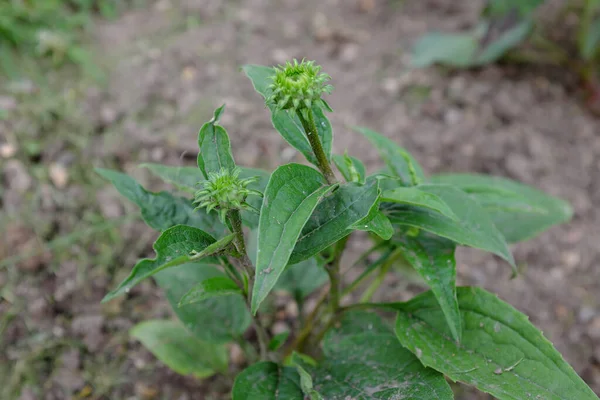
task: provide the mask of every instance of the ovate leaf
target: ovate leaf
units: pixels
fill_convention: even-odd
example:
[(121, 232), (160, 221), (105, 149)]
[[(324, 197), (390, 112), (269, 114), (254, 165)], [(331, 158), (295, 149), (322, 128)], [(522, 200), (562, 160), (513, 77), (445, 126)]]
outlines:
[(115, 171), (103, 169), (95, 169), (101, 176), (110, 181), (122, 195), (140, 207), (143, 219), (151, 227), (160, 231), (165, 230), (176, 225), (186, 225), (195, 227), (203, 230), (213, 235), (218, 236), (225, 232), (225, 227), (220, 222), (215, 214), (207, 214), (203, 212), (194, 212), (194, 208), (190, 200), (183, 198), (174, 196), (166, 192), (153, 193), (146, 190), (133, 178), (125, 174)]
[(191, 193), (195, 193), (198, 188), (198, 183), (205, 180), (205, 178), (202, 172), (198, 167), (180, 166), (170, 166), (153, 163), (145, 163), (140, 165), (140, 167), (144, 167), (150, 170), (155, 175), (167, 182), (172, 184), (181, 190)]
[(444, 201), (458, 218), (458, 220), (453, 220), (429, 209), (421, 207), (405, 206), (387, 209), (388, 216), (393, 224), (415, 227), (449, 239), (463, 245), (481, 249), (491, 252), (505, 259), (516, 270), (514, 260), (502, 234), (497, 229), (485, 210), (465, 192), (448, 185), (440, 185), (427, 184), (419, 186), (421, 190), (436, 195)]
[(506, 178), (473, 174), (445, 174), (430, 177), (432, 182), (448, 184), (456, 186), (466, 192), (484, 208), (500, 232), (505, 236), (506, 240), (512, 243), (532, 238), (553, 225), (568, 221), (572, 217), (573, 211), (568, 203), (558, 198), (546, 194), (536, 189)]
[(386, 202), (423, 207), (437, 212), (453, 220), (457, 220), (458, 218), (451, 209), (440, 197), (435, 194), (425, 190), (422, 190), (418, 187), (401, 187), (391, 190), (387, 190), (382, 193), (381, 197), (381, 201)]
[(198, 228), (182, 225), (178, 225), (164, 231), (153, 245), (156, 255), (156, 259), (145, 259), (140, 261), (136, 264), (127, 278), (120, 283), (118, 287), (107, 294), (101, 302), (106, 302), (129, 291), (134, 286), (141, 281), (167, 268), (173, 267), (201, 259), (208, 254), (202, 252), (209, 246), (215, 243), (215, 239), (211, 236)]
[(304, 395), (300, 386), (300, 379), (298, 374), (294, 368), (281, 366), (272, 362), (260, 362), (247, 368), (236, 377), (233, 388), (233, 400), (304, 400)]
[(422, 233), (416, 237), (403, 236), (394, 238), (393, 243), (400, 248), (403, 256), (415, 269), (431, 288), (441, 308), (454, 340), (460, 341), (462, 326), (456, 292), (456, 264), (454, 253), (456, 245), (452, 241), (433, 235)]
[(138, 340), (161, 361), (174, 371), (182, 375), (190, 375), (196, 378), (206, 378), (218, 372), (227, 373), (228, 353), (225, 346), (205, 342), (190, 334), (181, 324), (174, 321), (160, 320), (151, 320), (137, 324), (129, 333)]
[(365, 136), (379, 152), (391, 173), (399, 178), (404, 186), (413, 186), (421, 183), (424, 179), (424, 174), (422, 168), (412, 156), (404, 149), (388, 138), (367, 128), (359, 127), (355, 127), (354, 129)]
[[(153, 173), (165, 181), (175, 185), (180, 189), (191, 193), (195, 193), (199, 187), (198, 183), (204, 181), (204, 176), (199, 168), (195, 167), (177, 167), (158, 164), (147, 163), (141, 165), (147, 168)], [(270, 175), (267, 171), (261, 169), (241, 167), (241, 171), (240, 178), (258, 177), (258, 180), (248, 185), (248, 188), (263, 193)], [(248, 226), (253, 229), (258, 226), (258, 215), (250, 211), (242, 210), (242, 218), (244, 223)], [(245, 201), (256, 209), (260, 209), (263, 199), (259, 196), (251, 196)]]
[(240, 295), (234, 295), (214, 297), (192, 304), (178, 306), (180, 299), (198, 283), (214, 277), (224, 277), (225, 275), (213, 266), (197, 263), (190, 263), (174, 268), (163, 270), (154, 276), (159, 286), (165, 291), (166, 297), (175, 313), (187, 329), (200, 339), (213, 343), (223, 343), (240, 338), (252, 322), (246, 306), (244, 298)]
[(375, 314), (360, 312), (346, 313), (337, 327), (329, 331), (324, 340), (323, 349), (325, 358), (313, 374), (314, 388), (326, 400), (341, 400), (352, 399), (359, 400), (382, 399), (431, 400), (449, 400), (453, 398), (452, 392), (443, 375), (431, 369), (425, 368), (416, 357), (403, 347), (396, 338), (392, 329)]
[(402, 344), (415, 354), (424, 365), (438, 370), (452, 379), (471, 385), (501, 400), (507, 399), (584, 400), (599, 399), (565, 361), (548, 340), (529, 322), (527, 317), (490, 293), (478, 288), (458, 288), (458, 300), (464, 324), (462, 341), (459, 345), (453, 340), (438, 303), (430, 291), (406, 303), (398, 305), (400, 309), (396, 325), (396, 333)]
[(478, 47), (478, 41), (476, 37), (470, 33), (450, 33), (432, 32), (425, 35), (418, 40), (412, 48), (411, 63), (414, 67), (424, 68), (436, 64), (441, 64), (453, 67), (464, 68), (472, 65), (473, 59)]
[(241, 290), (230, 278), (223, 276), (216, 276), (214, 277), (208, 278), (198, 283), (182, 297), (178, 305), (180, 307), (190, 304), (199, 302), (213, 297), (234, 295), (237, 294), (242, 294)]
[[(307, 138), (298, 117), (284, 110), (277, 110), (273, 107), (269, 105), (272, 116), (272, 123), (276, 129), (289, 144), (301, 152), (310, 163), (318, 165), (317, 161)], [(271, 77), (275, 73), (273, 68), (255, 65), (245, 65), (242, 69), (247, 76), (251, 81), (256, 91), (266, 99), (271, 93), (269, 86), (272, 82)], [(328, 159), (330, 158), (333, 138), (332, 130), (330, 122), (319, 107), (313, 106), (312, 110), (314, 114), (315, 124), (325, 153)]]
[(377, 179), (370, 179), (363, 185), (352, 183), (342, 185), (333, 193), (321, 201), (304, 227), (290, 258), (290, 265), (311, 257), (350, 234), (354, 230), (351, 226), (365, 218), (371, 211), (373, 207), (377, 207), (379, 194)]
[(204, 124), (199, 132), (198, 139), (199, 150), (198, 159), (198, 166), (206, 178), (208, 178), (208, 173), (213, 172), (219, 172), (222, 168), (231, 171), (236, 167), (231, 151), (230, 141), (227, 133), (224, 128), (218, 125), (219, 119), (224, 110), (224, 105), (215, 110), (213, 118), (208, 122)]
[(345, 154), (346, 155), (333, 155), (333, 160), (338, 169), (344, 178), (347, 182), (351, 182), (364, 183), (366, 176), (366, 170), (364, 164), (358, 159), (349, 155)]
[(252, 313), (256, 312), (260, 304), (272, 289), (287, 264), (297, 239), (320, 199), (334, 187), (324, 186), (323, 177), (319, 172), (309, 167), (297, 164), (289, 164), (280, 167), (273, 172), (265, 191), (260, 214), (257, 243), (256, 278), (252, 298)]

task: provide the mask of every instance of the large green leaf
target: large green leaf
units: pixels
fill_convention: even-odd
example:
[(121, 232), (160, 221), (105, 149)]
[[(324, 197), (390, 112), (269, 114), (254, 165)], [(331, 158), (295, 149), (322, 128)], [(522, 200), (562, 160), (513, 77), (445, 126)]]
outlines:
[(182, 297), (178, 305), (179, 307), (199, 302), (213, 297), (234, 295), (237, 294), (242, 294), (242, 290), (229, 278), (224, 276), (217, 276), (215, 277), (207, 278), (198, 283)]
[(456, 292), (456, 264), (454, 253), (456, 245), (452, 241), (433, 235), (422, 233), (418, 237), (398, 236), (393, 239), (394, 244), (400, 248), (403, 256), (415, 269), (431, 288), (443, 312), (453, 338), (459, 342), (461, 338), (461, 321)]
[(290, 293), (298, 300), (302, 300), (328, 281), (328, 276), (322, 265), (313, 257), (296, 264), (287, 266), (277, 282), (275, 289), (280, 290), (284, 290)]
[(213, 266), (197, 263), (190, 263), (174, 268), (164, 270), (153, 276), (158, 284), (165, 292), (167, 299), (175, 313), (187, 329), (200, 339), (210, 342), (221, 343), (237, 339), (241, 337), (252, 322), (244, 300), (242, 296), (236, 295), (209, 298), (199, 302), (178, 307), (180, 299), (198, 283), (210, 278), (226, 276)]
[(198, 139), (199, 150), (198, 159), (198, 166), (206, 179), (209, 172), (218, 172), (223, 169), (231, 171), (236, 167), (231, 151), (230, 141), (227, 133), (225, 129), (218, 125), (219, 119), (224, 110), (224, 105), (215, 110), (213, 118), (208, 122), (203, 125), (199, 132)]
[(252, 298), (252, 313), (256, 312), (260, 304), (266, 297), (277, 281), (287, 264), (296, 242), (304, 226), (321, 198), (335, 187), (325, 186), (322, 175), (312, 168), (298, 164), (289, 164), (280, 167), (273, 172), (265, 191), (260, 214), (257, 243), (256, 275)]
[(505, 178), (491, 176), (471, 174), (444, 174), (430, 177), (432, 182), (449, 184), (458, 187), (467, 193), (481, 205), (492, 219), (495, 225), (508, 241), (512, 243), (532, 238), (553, 225), (568, 221), (572, 217), (573, 211), (570, 205), (561, 199), (548, 195), (536, 189)]
[(464, 323), (462, 340), (460, 344), (453, 340), (438, 303), (430, 291), (406, 303), (397, 305), (400, 309), (396, 325), (396, 333), (402, 344), (416, 354), (422, 363), (443, 373), (452, 379), (475, 386), (501, 400), (530, 399), (561, 400), (597, 400), (598, 398), (576, 374), (546, 338), (528, 321), (528, 317), (501, 300), (495, 295), (478, 288), (458, 288), (458, 297), (460, 309)]
[(393, 224), (404, 225), (419, 228), (454, 241), (460, 244), (489, 251), (505, 259), (516, 270), (513, 257), (502, 235), (495, 226), (493, 222), (484, 209), (466, 193), (449, 185), (424, 184), (420, 186), (421, 190), (438, 196), (447, 204), (458, 218), (457, 221), (446, 217), (439, 213), (423, 207), (403, 206), (397, 206), (387, 209), (388, 215)]
[(233, 388), (233, 400), (304, 400), (304, 395), (300, 385), (300, 377), (294, 368), (281, 366), (272, 362), (260, 362), (250, 366), (236, 376)]
[(194, 212), (194, 207), (189, 199), (174, 196), (167, 192), (152, 193), (146, 190), (133, 178), (125, 174), (115, 171), (104, 169), (95, 169), (101, 176), (110, 181), (122, 195), (140, 207), (143, 219), (149, 226), (157, 230), (162, 231), (176, 225), (186, 225), (199, 228), (215, 236), (219, 236), (226, 231), (225, 227), (220, 222), (215, 214), (207, 214), (203, 212)]
[(197, 184), (205, 179), (201, 171), (197, 166), (193, 167), (187, 166), (170, 166), (154, 163), (145, 163), (140, 165), (140, 166), (148, 169), (155, 175), (167, 182), (172, 184), (181, 190), (191, 193), (195, 193), (198, 188)]
[(355, 127), (354, 129), (365, 136), (379, 152), (391, 173), (399, 178), (404, 186), (413, 186), (418, 184), (424, 180), (424, 174), (422, 168), (412, 156), (404, 149), (388, 138), (378, 133), (366, 128), (360, 127)]
[[(215, 239), (211, 236), (198, 228), (182, 225), (177, 225), (164, 231), (156, 241), (153, 246), (156, 253), (156, 258), (152, 259), (143, 259), (136, 264), (128, 277), (121, 282), (118, 287), (107, 294), (101, 302), (106, 302), (129, 291), (134, 286), (141, 281), (165, 269), (191, 262), (213, 254), (214, 252), (208, 254), (203, 252), (206, 248), (215, 243)], [(217, 253), (221, 249), (215, 249)]]
[(377, 207), (379, 194), (378, 183), (376, 179), (370, 179), (363, 185), (352, 183), (342, 185), (334, 192), (321, 201), (304, 227), (288, 263), (293, 264), (311, 257), (350, 234), (354, 229), (349, 227), (362, 220), (371, 212), (373, 207)]
[[(153, 173), (162, 179), (176, 186), (180, 189), (194, 194), (198, 187), (198, 182), (204, 181), (204, 177), (200, 169), (196, 167), (180, 167), (170, 166), (159, 164), (147, 163), (141, 165), (147, 168)], [(258, 177), (258, 180), (248, 185), (249, 189), (263, 192), (267, 184), (270, 175), (269, 172), (261, 169), (241, 167), (241, 171), (240, 178)], [(258, 226), (258, 217), (255, 213), (243, 210), (242, 215), (243, 220), (246, 225), (253, 229)], [(247, 198), (247, 203), (256, 209), (260, 209), (263, 199), (259, 196), (251, 196)]]
[(517, 46), (528, 37), (534, 24), (530, 18), (522, 18), (515, 14), (509, 14), (504, 16), (498, 16), (482, 23), (469, 32), (453, 33), (444, 33), (434, 32), (426, 34), (414, 45), (412, 52), (412, 64), (416, 67), (425, 67), (435, 64), (440, 64), (458, 68), (474, 67), (488, 64), (498, 60), (509, 50)]
[(217, 345), (205, 342), (191, 335), (181, 324), (174, 321), (162, 320), (150, 320), (138, 324), (131, 329), (130, 334), (137, 339), (161, 361), (174, 371), (182, 375), (191, 375), (197, 378), (206, 378), (218, 372), (226, 374), (228, 365), (228, 355), (227, 348), (223, 345)]
[(478, 47), (478, 40), (472, 33), (450, 33), (432, 32), (426, 34), (418, 40), (412, 48), (411, 63), (414, 67), (424, 68), (437, 63), (453, 67), (464, 68), (471, 66)]
[(418, 187), (400, 187), (392, 190), (387, 190), (382, 193), (381, 197), (381, 201), (386, 202), (410, 205), (430, 209), (439, 213), (453, 220), (457, 220), (458, 218), (447, 204), (438, 196), (425, 190), (422, 190)]
[[(310, 163), (318, 165), (317, 161), (298, 117), (283, 110), (277, 110), (273, 107), (269, 105), (272, 116), (272, 123), (276, 129), (289, 144), (301, 152)], [(271, 78), (274, 74), (274, 69), (269, 67), (254, 65), (245, 65), (242, 69), (247, 76), (252, 82), (255, 90), (265, 98), (270, 97), (270, 91), (269, 86), (272, 82)], [(333, 137), (331, 125), (328, 119), (319, 107), (313, 105), (313, 110), (316, 127), (325, 153), (328, 159), (331, 157), (331, 153)]]
[(375, 314), (362, 312), (352, 312), (343, 316), (340, 325), (328, 332), (324, 340), (323, 349), (325, 358), (314, 373), (314, 389), (326, 400), (344, 400), (349, 399), (360, 400), (383, 399), (428, 400), (449, 400), (453, 398), (452, 392), (443, 375), (431, 369), (425, 368), (416, 357), (403, 347), (396, 338), (392, 329)]

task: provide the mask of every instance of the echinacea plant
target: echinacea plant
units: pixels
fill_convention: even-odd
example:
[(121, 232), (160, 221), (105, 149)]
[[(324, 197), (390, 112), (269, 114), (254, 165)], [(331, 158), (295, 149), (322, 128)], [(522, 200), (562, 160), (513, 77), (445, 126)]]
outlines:
[[(518, 271), (508, 244), (532, 238), (551, 226), (569, 220), (573, 211), (564, 201), (505, 178), (464, 174), (426, 176), (414, 157), (389, 139), (366, 128), (356, 128), (380, 153), (386, 168), (370, 175), (361, 161), (349, 155), (331, 155), (332, 127), (325, 113), (332, 111), (322, 96), (332, 91), (328, 78), (314, 62), (294, 61), (277, 68), (249, 65), (242, 68), (269, 107), (274, 128), (314, 166), (289, 163), (270, 172), (237, 166), (232, 155), (229, 136), (218, 120), (225, 109), (221, 106), (199, 132), (198, 167), (172, 167), (150, 163), (144, 166), (188, 196), (149, 192), (126, 174), (102, 169), (97, 171), (140, 208), (145, 222), (161, 233), (154, 245), (156, 258), (140, 260), (126, 279), (105, 297), (104, 302), (126, 293), (141, 280), (152, 276), (173, 308), (176, 319), (146, 321), (135, 326), (130, 333), (177, 373), (203, 378), (216, 374), (237, 374), (230, 394), (234, 400), (453, 399), (453, 393), (447, 379), (473, 386), (499, 399), (589, 400), (598, 398), (527, 317), (494, 295), (478, 287), (456, 287), (456, 246), (468, 246), (490, 252), (504, 259), (516, 275)], [(430, 289), (406, 302), (371, 302), (372, 296), (391, 274), (399, 274), (401, 265), (412, 267)], [(288, 292), (300, 311), (289, 332), (272, 329), (277, 316), (273, 293)], [(374, 244), (350, 266), (341, 260), (349, 238), (357, 231), (365, 231)], [(228, 366), (228, 344), (237, 343), (244, 351), (249, 365), (240, 372)], [(345, 274), (355, 268), (354, 280)]]

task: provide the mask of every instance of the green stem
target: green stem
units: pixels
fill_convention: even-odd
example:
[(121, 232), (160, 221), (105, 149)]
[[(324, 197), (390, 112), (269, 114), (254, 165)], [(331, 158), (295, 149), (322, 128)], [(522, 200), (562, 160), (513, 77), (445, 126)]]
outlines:
[(372, 297), (384, 281), (387, 274), (393, 262), (387, 261), (381, 268), (378, 275), (372, 282), (362, 295), (359, 303), (365, 303), (369, 302)]
[[(374, 262), (368, 266), (363, 273), (346, 287), (342, 293), (342, 297), (347, 295), (354, 291), (370, 274), (377, 270), (378, 266), (384, 263), (391, 257), (395, 257), (394, 250), (389, 250), (381, 256)], [(378, 246), (377, 250), (388, 245), (383, 242), (384, 246)], [(371, 250), (368, 251), (372, 254)], [(359, 259), (357, 263), (361, 260)]]
[(335, 313), (339, 307), (341, 296), (341, 283), (340, 268), (341, 258), (347, 242), (350, 236), (349, 235), (338, 241), (334, 246), (332, 261), (325, 265), (325, 268), (329, 276), (330, 282), (330, 294), (329, 299), (331, 311)]
[[(227, 215), (231, 226), (232, 231), (235, 235), (234, 244), (239, 254), (238, 260), (248, 275), (248, 285), (246, 293), (246, 303), (249, 310), (251, 309), (251, 298), (253, 290), (254, 278), (255, 274), (253, 265), (247, 254), (243, 232), (241, 216), (240, 211), (236, 209), (229, 211)], [(260, 354), (262, 360), (267, 360), (268, 354), (268, 348), (269, 338), (266, 330), (262, 324), (258, 315), (253, 317), (253, 323), (257, 336)]]
[(328, 159), (324, 151), (319, 137), (317, 128), (314, 119), (314, 115), (312, 109), (305, 108), (304, 110), (307, 118), (303, 115), (303, 111), (297, 111), (297, 114), (303, 127), (312, 149), (316, 157), (317, 161), (318, 167), (323, 174), (327, 182), (331, 185), (337, 183), (337, 181)]

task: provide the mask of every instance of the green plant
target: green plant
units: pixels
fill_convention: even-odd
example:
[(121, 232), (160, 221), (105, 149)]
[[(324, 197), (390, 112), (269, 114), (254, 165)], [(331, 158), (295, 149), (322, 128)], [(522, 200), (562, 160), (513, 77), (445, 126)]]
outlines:
[[(315, 96), (331, 91), (314, 63), (287, 64), (279, 69), (253, 65), (242, 67), (258, 92), (265, 98), (275, 129), (317, 168), (293, 163), (280, 166), (272, 173), (237, 166), (232, 155), (228, 134), (218, 121), (225, 109), (221, 106), (199, 132), (198, 168), (145, 164), (155, 174), (190, 195), (196, 193), (196, 204), (209, 212), (195, 210), (192, 199), (165, 192), (151, 193), (126, 174), (103, 169), (97, 170), (125, 196), (139, 206), (146, 222), (161, 233), (154, 246), (157, 257), (140, 261), (122, 283), (105, 297), (104, 302), (126, 293), (136, 284), (151, 275), (164, 292), (180, 322), (165, 320), (142, 322), (130, 332), (161, 360), (180, 374), (204, 377), (217, 373), (228, 373), (226, 343), (239, 342), (252, 364), (236, 376), (232, 391), (233, 399), (450, 399), (454, 397), (445, 377), (471, 385), (500, 399), (598, 399), (527, 317), (485, 290), (474, 287), (456, 287), (455, 248), (461, 244), (497, 254), (518, 272), (507, 244), (531, 238), (551, 226), (568, 220), (573, 212), (566, 202), (505, 178), (462, 174), (426, 176), (413, 156), (390, 140), (366, 128), (357, 128), (379, 151), (386, 165), (384, 170), (368, 176), (362, 161), (348, 155), (331, 155), (332, 127), (324, 113), (330, 107)], [(410, 264), (431, 289), (407, 302), (372, 303), (369, 298), (399, 264)], [(271, 333), (273, 289), (290, 292), (301, 310), (292, 332)], [(367, 231), (375, 243), (352, 267), (365, 267), (351, 283), (343, 279), (342, 258), (349, 236), (356, 231)], [(313, 310), (304, 310), (307, 296), (319, 298)], [(390, 326), (379, 312), (396, 314), (395, 326)], [(372, 282), (357, 302), (360, 285), (374, 275)], [(333, 173), (332, 160), (343, 180)], [(255, 336), (245, 334), (251, 325)], [(311, 89), (310, 102), (303, 101)]]
[(457, 68), (468, 68), (480, 66), (495, 62), (504, 57), (510, 61), (557, 65), (569, 69), (579, 76), (588, 94), (588, 103), (595, 112), (600, 105), (600, 15), (600, 0), (572, 0), (557, 14), (560, 19), (557, 23), (567, 26), (566, 18), (573, 15), (578, 22), (573, 34), (573, 41), (557, 35), (553, 25), (553, 30), (536, 20), (535, 11), (546, 2), (542, 0), (489, 0), (483, 10), (481, 22), (470, 31), (453, 34), (433, 32), (422, 37), (413, 47), (412, 62), (415, 67), (425, 67), (436, 63)]
[(0, 57), (2, 61), (0, 68), (10, 75), (20, 68), (15, 66), (18, 56), (34, 56), (40, 59), (48, 58), (56, 65), (66, 62), (72, 62), (88, 69), (94, 68), (90, 64), (90, 57), (81, 40), (82, 33), (91, 25), (94, 13), (99, 13), (102, 17), (109, 18), (115, 17), (120, 8), (119, 3), (111, 0), (5, 0), (0, 3)]

